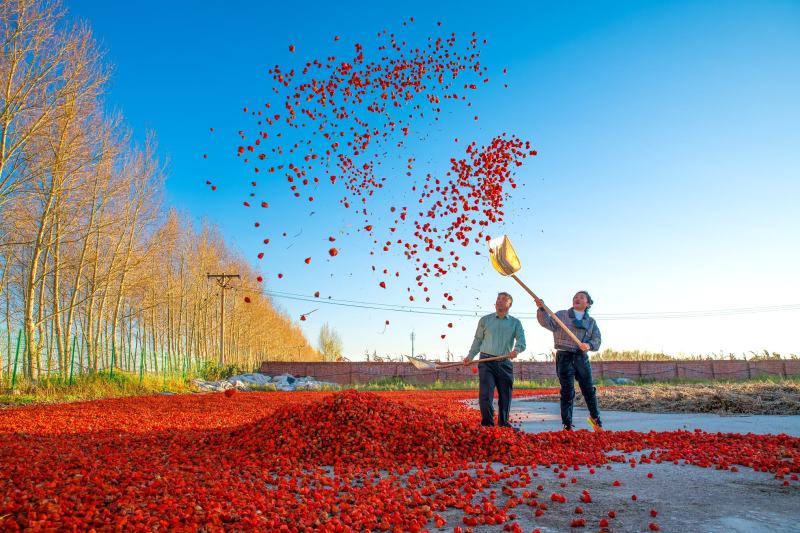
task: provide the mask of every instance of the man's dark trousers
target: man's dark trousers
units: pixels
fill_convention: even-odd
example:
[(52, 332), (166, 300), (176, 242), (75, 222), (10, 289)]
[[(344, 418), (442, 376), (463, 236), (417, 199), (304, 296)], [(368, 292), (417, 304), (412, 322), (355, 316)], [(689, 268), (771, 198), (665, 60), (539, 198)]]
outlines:
[(599, 419), (599, 414), (596, 397), (596, 391), (592, 381), (592, 373), (588, 355), (584, 352), (574, 352), (559, 350), (556, 355), (556, 365), (557, 373), (560, 383), (560, 404), (562, 423), (568, 426), (572, 426), (572, 418), (575, 393), (574, 380), (577, 380), (590, 414), (594, 419)]
[[(498, 426), (510, 426), (509, 417), (513, 383), (513, 363), (509, 360), (495, 361), (478, 364), (480, 381), (479, 392), (479, 401), (482, 417), (482, 426), (494, 426), (494, 411), (493, 407), (494, 389), (497, 388), (499, 397), (498, 406), (499, 410), (498, 421)], [(496, 356), (481, 352), (480, 359)]]

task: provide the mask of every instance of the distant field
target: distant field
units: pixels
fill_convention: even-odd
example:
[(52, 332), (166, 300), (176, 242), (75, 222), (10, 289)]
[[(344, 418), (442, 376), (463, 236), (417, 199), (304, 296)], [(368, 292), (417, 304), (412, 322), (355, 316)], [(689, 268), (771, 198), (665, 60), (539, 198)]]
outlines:
[[(601, 409), (649, 412), (674, 412), (697, 413), (793, 415), (800, 415), (800, 382), (793, 380), (776, 382), (764, 381), (732, 383), (705, 383), (683, 384), (659, 383), (629, 386), (602, 388), (597, 391)], [(542, 397), (544, 401), (558, 401), (560, 397), (556, 394)], [(585, 406), (582, 395), (576, 391), (576, 403), (581, 406)]]

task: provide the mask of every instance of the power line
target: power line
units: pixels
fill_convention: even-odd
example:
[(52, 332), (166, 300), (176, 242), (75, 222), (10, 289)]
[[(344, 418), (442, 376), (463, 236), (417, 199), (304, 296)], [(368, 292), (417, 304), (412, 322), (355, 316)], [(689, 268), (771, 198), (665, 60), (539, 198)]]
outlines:
[[(474, 317), (487, 314), (488, 310), (474, 309), (438, 309), (431, 307), (396, 304), (388, 304), (377, 302), (316, 297), (301, 294), (275, 291), (263, 291), (266, 295), (283, 299), (312, 302), (342, 307), (368, 309), (392, 312), (459, 317)], [(728, 316), (774, 312), (783, 312), (800, 310), (800, 304), (786, 304), (769, 306), (702, 310), (620, 313), (606, 313), (592, 314), (595, 318), (605, 320), (636, 320), (690, 318)], [(521, 318), (535, 318), (536, 313), (514, 313), (514, 316)]]

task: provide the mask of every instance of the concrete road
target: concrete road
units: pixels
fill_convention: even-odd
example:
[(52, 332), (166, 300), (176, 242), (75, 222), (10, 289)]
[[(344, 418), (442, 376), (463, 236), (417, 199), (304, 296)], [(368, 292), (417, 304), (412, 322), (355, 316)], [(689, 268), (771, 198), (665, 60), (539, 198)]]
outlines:
[[(747, 415), (725, 416), (710, 414), (670, 413), (647, 413), (620, 411), (603, 411), (601, 405), (601, 418), (606, 429), (622, 430), (649, 431), (664, 431), (700, 429), (707, 432), (719, 432), (769, 434), (783, 433), (800, 437), (800, 416)], [(554, 431), (561, 429), (560, 406), (555, 402), (541, 402), (523, 398), (512, 400), (512, 418), (521, 422), (521, 428), (527, 432)], [(587, 421), (588, 413), (586, 409), (574, 408), (573, 422), (577, 429), (589, 429)], [(470, 404), (477, 408), (477, 401)]]
[[(597, 531), (599, 521), (611, 510), (616, 511), (616, 518), (610, 521), (610, 531), (647, 531), (650, 521), (658, 523), (661, 531), (698, 532), (800, 532), (800, 483), (793, 481), (786, 487), (772, 474), (757, 472), (742, 466), (738, 472), (667, 463), (640, 464), (631, 469), (627, 464), (613, 463), (590, 474), (585, 467), (569, 473), (578, 482), (561, 487), (560, 480), (552, 470), (540, 467), (537, 483), (544, 483), (544, 495), (554, 491), (566, 495), (568, 504), (551, 503), (549, 510), (541, 517), (534, 517), (530, 508), (518, 506), (518, 521), (526, 532), (538, 528), (543, 532), (576, 531), (569, 524), (582, 489), (590, 490), (592, 503), (583, 505), (587, 531)], [(764, 433), (785, 433), (800, 437), (800, 416), (722, 416), (702, 414), (660, 414), (604, 411), (601, 418), (608, 429), (645, 431), (691, 430), (698, 428), (708, 432)], [(561, 425), (558, 403), (519, 399), (512, 402), (512, 417), (525, 432), (558, 431)], [(578, 428), (588, 428), (586, 409), (575, 409), (574, 419)], [(502, 531), (501, 527), (482, 526), (474, 531)], [(650, 509), (657, 510), (657, 517), (651, 518)], [(477, 401), (470, 401), (470, 406), (477, 409)], [(622, 482), (620, 488), (613, 485), (615, 480)], [(452, 513), (452, 519), (458, 520), (458, 513)], [(630, 499), (635, 493), (637, 501)]]

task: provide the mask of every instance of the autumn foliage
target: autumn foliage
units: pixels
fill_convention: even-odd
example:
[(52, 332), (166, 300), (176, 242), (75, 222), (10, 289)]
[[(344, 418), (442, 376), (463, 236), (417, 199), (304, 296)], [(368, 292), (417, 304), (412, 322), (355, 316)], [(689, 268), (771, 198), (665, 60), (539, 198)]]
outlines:
[[(138, 144), (118, 114), (109, 115), (104, 102), (109, 70), (87, 24), (71, 23), (59, 2), (23, 0), (0, 3), (0, 31), (5, 42), (0, 53), (0, 76), (2, 148), (0, 154), (0, 297), (4, 311), (2, 330), (7, 357), (0, 358), (0, 378), (4, 371), (30, 383), (46, 378), (112, 369), (172, 373), (219, 356), (220, 291), (206, 279), (207, 272), (239, 272), (249, 280), (256, 275), (209, 224), (192, 225), (189, 216), (164, 206), (165, 164), (159, 159), (154, 135)], [(258, 286), (238, 284), (226, 306), (226, 362), (249, 366), (266, 359), (319, 358), (290, 319), (277, 311)], [(18, 357), (12, 340), (21, 330)], [(244, 297), (253, 302), (245, 308)]]

